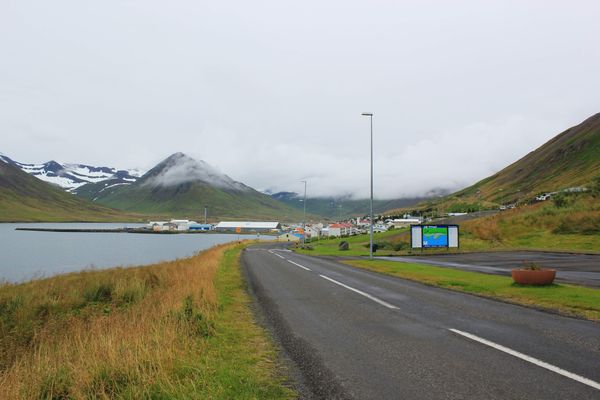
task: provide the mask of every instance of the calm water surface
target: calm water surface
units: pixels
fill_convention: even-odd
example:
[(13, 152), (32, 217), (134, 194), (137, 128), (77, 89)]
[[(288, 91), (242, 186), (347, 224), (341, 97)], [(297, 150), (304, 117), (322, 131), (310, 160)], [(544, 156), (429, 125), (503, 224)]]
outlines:
[(81, 223), (16, 223), (0, 223), (0, 281), (16, 282), (68, 272), (91, 268), (106, 268), (118, 266), (132, 266), (152, 263), (190, 256), (211, 246), (236, 240), (238, 236), (230, 234), (188, 234), (166, 235), (115, 233), (66, 233), (15, 231), (16, 227), (65, 228), (113, 228), (143, 226), (143, 224)]

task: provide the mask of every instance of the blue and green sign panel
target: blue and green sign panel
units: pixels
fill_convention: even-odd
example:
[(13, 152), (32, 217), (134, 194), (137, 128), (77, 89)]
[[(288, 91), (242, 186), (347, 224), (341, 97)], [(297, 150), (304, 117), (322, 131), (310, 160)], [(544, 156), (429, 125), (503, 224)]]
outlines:
[(411, 247), (424, 249), (431, 248), (459, 248), (459, 229), (458, 225), (411, 225)]
[(448, 247), (449, 240), (448, 239), (448, 226), (443, 226), (432, 225), (428, 226), (422, 226), (422, 247), (425, 248)]

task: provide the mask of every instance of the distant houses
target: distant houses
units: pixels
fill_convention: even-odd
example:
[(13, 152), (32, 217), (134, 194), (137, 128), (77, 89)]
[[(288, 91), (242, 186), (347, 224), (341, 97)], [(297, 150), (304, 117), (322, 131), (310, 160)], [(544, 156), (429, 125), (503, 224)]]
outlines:
[(342, 237), (351, 235), (352, 229), (353, 228), (352, 224), (346, 223), (333, 223), (335, 224), (330, 224), (328, 227), (328, 236), (333, 237)]
[[(305, 238), (312, 241), (324, 238), (346, 237), (368, 232), (370, 228), (370, 220), (358, 218), (354, 220), (333, 223), (326, 225), (322, 223), (300, 224), (290, 224), (284, 225), (276, 221), (222, 221), (215, 225), (211, 224), (204, 224), (184, 219), (173, 219), (169, 221), (152, 221), (147, 224), (146, 229), (156, 232), (207, 232), (212, 231), (221, 233), (254, 234), (261, 233), (275, 235), (279, 241), (301, 241)], [(373, 224), (373, 232), (384, 232), (392, 228), (398, 228), (420, 223), (421, 219), (408, 216), (404, 218), (380, 220)]]

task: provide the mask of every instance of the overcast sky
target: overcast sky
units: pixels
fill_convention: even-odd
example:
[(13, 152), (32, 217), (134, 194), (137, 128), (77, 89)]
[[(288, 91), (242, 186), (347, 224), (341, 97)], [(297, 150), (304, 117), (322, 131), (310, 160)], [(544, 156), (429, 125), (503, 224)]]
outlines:
[(302, 179), (307, 179), (309, 195), (369, 194), (369, 124), (362, 111), (374, 112), (375, 158), (375, 193), (382, 198), (419, 195), (433, 188), (458, 189), (499, 170), (567, 128), (600, 111), (600, 1), (377, 1), (297, 1), (93, 0), (0, 0), (0, 151), (20, 162), (42, 162), (52, 159), (125, 168), (148, 168), (177, 150), (209, 162), (228, 175), (258, 189), (303, 191)]

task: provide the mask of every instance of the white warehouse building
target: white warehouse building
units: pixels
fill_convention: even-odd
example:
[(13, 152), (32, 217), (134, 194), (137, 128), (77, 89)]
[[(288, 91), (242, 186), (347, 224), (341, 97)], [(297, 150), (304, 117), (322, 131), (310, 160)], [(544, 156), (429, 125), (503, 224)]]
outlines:
[(240, 221), (232, 221), (228, 222), (222, 221), (217, 224), (215, 228), (216, 231), (227, 232), (276, 232), (281, 230), (281, 224), (278, 222), (262, 222)]

